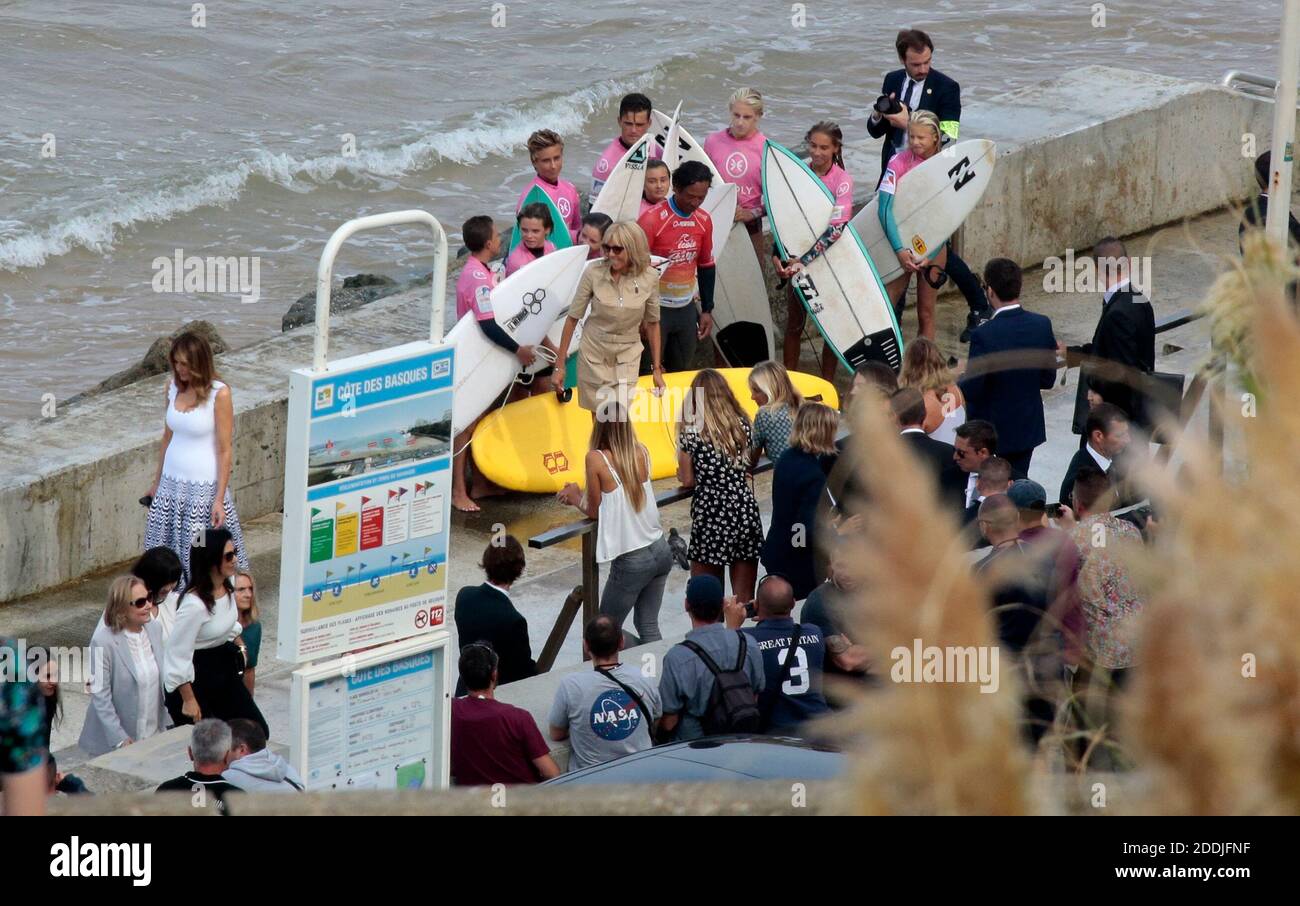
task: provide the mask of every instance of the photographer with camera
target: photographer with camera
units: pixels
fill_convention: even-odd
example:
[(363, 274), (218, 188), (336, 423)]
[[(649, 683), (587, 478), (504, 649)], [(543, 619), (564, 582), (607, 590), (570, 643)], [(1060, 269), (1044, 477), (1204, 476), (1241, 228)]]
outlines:
[[(932, 66), (934, 46), (928, 34), (920, 29), (904, 29), (896, 35), (895, 48), (904, 68), (886, 74), (867, 127), (871, 137), (883, 138), (881, 180), (885, 178), (886, 171), (892, 156), (907, 149), (909, 124), (914, 110), (932, 111), (939, 121), (939, 129), (945, 141), (958, 139), (961, 105), (959, 84)], [(949, 245), (943, 270), (955, 283), (966, 299), (969, 309), (966, 326), (959, 339), (968, 343), (970, 333), (978, 324), (991, 317), (992, 311), (978, 280), (963, 261)]]

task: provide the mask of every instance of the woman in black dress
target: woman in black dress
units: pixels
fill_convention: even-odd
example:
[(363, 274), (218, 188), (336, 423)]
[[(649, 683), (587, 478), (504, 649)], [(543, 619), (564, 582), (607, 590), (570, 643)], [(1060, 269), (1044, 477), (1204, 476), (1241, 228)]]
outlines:
[(725, 584), (725, 573), (729, 570), (733, 594), (743, 603), (753, 599), (759, 551), (763, 540), (761, 519), (748, 474), (748, 452), (752, 442), (752, 425), (722, 375), (709, 368), (698, 373), (691, 385), (691, 392), (683, 407), (683, 419), (678, 440), (679, 460), (678, 477), (684, 487), (694, 487), (691, 509), (692, 523), (688, 553), (692, 575), (710, 574)]
[(830, 407), (817, 403), (805, 402), (798, 408), (790, 437), (790, 446), (777, 462), (772, 487), (773, 510), (770, 528), (762, 550), (762, 563), (767, 573), (781, 575), (792, 585), (796, 601), (805, 598), (816, 586), (814, 563), (814, 530), (817, 506), (836, 457), (835, 436), (838, 425), (838, 414)]

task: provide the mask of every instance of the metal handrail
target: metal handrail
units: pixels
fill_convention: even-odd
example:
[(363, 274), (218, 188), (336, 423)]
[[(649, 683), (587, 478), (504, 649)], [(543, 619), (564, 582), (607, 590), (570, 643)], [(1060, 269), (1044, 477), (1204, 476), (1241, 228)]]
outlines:
[[(1253, 97), (1270, 101), (1274, 100), (1278, 83), (1276, 79), (1238, 70), (1228, 70), (1222, 78), (1220, 83), (1224, 88)], [(1300, 110), (1300, 103), (1296, 106)]]

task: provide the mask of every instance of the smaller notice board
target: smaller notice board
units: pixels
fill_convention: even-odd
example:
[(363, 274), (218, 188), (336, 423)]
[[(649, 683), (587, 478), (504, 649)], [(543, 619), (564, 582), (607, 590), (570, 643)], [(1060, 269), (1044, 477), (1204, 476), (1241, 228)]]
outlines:
[(450, 681), (450, 634), (441, 631), (299, 669), (293, 673), (290, 705), (292, 733), (291, 760), (310, 790), (394, 789), (446, 789), (449, 783)]

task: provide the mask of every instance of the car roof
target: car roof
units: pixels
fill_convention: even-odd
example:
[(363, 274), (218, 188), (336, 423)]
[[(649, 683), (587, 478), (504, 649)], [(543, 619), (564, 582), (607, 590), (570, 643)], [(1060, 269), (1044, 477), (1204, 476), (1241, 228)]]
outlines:
[(584, 769), (564, 774), (548, 783), (643, 783), (691, 781), (738, 782), (785, 779), (817, 780), (839, 777), (845, 771), (845, 755), (829, 747), (802, 739), (766, 736), (733, 735), (710, 737), (652, 748)]

